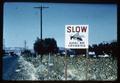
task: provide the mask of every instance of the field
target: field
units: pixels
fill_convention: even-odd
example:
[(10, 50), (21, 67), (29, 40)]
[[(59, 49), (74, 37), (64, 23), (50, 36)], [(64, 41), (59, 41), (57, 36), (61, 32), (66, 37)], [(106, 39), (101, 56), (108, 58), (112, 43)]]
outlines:
[[(13, 68), (11, 70), (8, 70), (9, 72), (6, 73), (7, 69), (5, 72), (6, 67), (5, 60), (3, 60), (3, 71), (4, 69), (3, 75), (3, 79), (6, 80), (65, 80), (65, 57), (63, 56), (51, 55), (50, 58), (50, 63), (49, 60), (49, 56), (44, 54), (43, 59), (41, 63), (40, 55), (36, 57), (29, 56), (23, 55), (25, 56), (17, 56), (16, 60), (12, 63), (10, 67), (14, 64)], [(102, 81), (111, 80), (116, 80), (117, 78), (117, 60), (109, 57), (110, 58), (86, 58), (82, 56), (78, 56), (76, 57), (67, 57), (67, 80), (104, 80)]]

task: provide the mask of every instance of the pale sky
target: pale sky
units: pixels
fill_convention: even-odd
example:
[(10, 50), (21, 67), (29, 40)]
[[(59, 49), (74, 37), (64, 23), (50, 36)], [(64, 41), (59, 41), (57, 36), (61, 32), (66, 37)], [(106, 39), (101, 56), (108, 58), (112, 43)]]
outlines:
[[(88, 24), (89, 26), (89, 43), (90, 45), (95, 44), (101, 43), (101, 42), (105, 41), (109, 42), (113, 40), (117, 40), (117, 6), (113, 4), (77, 4), (49, 3), (43, 3), (42, 5), (44, 6), (48, 6), (49, 8), (43, 10), (43, 38), (55, 38), (59, 47), (64, 47), (65, 29), (65, 25), (71, 24), (74, 25)], [(33, 44), (38, 36), (39, 38), (40, 36), (40, 13), (38, 9), (32, 8), (34, 7), (41, 6), (41, 4), (42, 3), (6, 3), (4, 4), (3, 27), (3, 37), (5, 40), (5, 46), (8, 47), (24, 47), (24, 39), (25, 41), (26, 39), (28, 48), (33, 48)]]

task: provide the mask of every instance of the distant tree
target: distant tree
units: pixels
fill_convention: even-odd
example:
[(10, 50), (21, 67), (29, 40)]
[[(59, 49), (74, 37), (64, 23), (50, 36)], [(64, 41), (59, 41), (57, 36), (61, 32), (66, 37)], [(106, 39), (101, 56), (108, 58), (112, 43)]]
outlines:
[(20, 54), (27, 56), (31, 56), (32, 54), (30, 50), (26, 49)]
[(86, 50), (84, 49), (70, 49), (74, 51), (76, 55), (79, 55), (86, 54)]
[[(92, 47), (93, 51), (95, 51), (96, 55), (104, 54), (105, 53), (111, 55), (113, 56), (111, 57), (117, 57), (118, 49), (118, 45), (117, 41), (113, 40), (115, 41), (113, 41), (110, 43), (101, 43), (97, 45), (98, 44), (93, 44)], [(91, 49), (91, 48), (90, 47), (90, 49)]]
[(112, 50), (111, 51), (110, 43), (106, 43), (105, 45), (104, 43), (104, 51), (105, 53), (110, 55)]
[(91, 47), (89, 44), (89, 51), (93, 51), (92, 45)]
[(36, 53), (36, 55), (39, 55), (40, 53), (41, 57), (41, 61), (42, 63), (42, 59), (44, 52), (45, 54), (45, 45), (43, 40), (38, 38), (37, 39), (34, 44), (34, 50)]
[(93, 50), (97, 56), (98, 54), (99, 56), (99, 54), (98, 50), (99, 52), (98, 45), (97, 44), (93, 44), (92, 46)]
[(98, 43), (98, 54), (100, 54), (100, 55), (104, 53), (105, 52), (104, 43), (100, 43), (99, 45)]
[(57, 53), (58, 49), (56, 41), (54, 38), (46, 38), (45, 41), (46, 48), (45, 46), (46, 50), (46, 53)]
[(39, 55), (40, 54), (41, 56), (41, 60), (42, 62), (42, 58), (44, 54), (52, 53), (56, 53), (58, 50), (57, 43), (55, 39), (53, 38), (46, 38), (43, 40), (42, 40), (38, 38), (37, 39), (34, 44), (34, 48), (35, 52)]
[(115, 40), (110, 43), (111, 52), (113, 57), (118, 57), (118, 51), (119, 49), (117, 41), (116, 42)]

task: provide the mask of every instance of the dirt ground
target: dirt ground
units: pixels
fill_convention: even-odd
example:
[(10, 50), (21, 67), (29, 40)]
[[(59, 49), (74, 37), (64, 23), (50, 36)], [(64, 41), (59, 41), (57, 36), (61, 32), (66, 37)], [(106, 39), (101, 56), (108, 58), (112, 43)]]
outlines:
[[(41, 61), (40, 56), (34, 57), (23, 56), (19, 56), (18, 60), (16, 60), (16, 68), (15, 66), (11, 73), (8, 74), (10, 74), (9, 76), (11, 77), (7, 77), (7, 79), (4, 77), (5, 80), (65, 80), (65, 57), (63, 56), (51, 55), (49, 60), (49, 56), (48, 55), (44, 55), (41, 63), (40, 59)], [(108, 58), (87, 58), (79, 56), (75, 57), (67, 57), (67, 80), (101, 80), (105, 81), (108, 80), (113, 81), (117, 79), (117, 61), (116, 59)], [(5, 66), (5, 65), (6, 64), (2, 65)]]

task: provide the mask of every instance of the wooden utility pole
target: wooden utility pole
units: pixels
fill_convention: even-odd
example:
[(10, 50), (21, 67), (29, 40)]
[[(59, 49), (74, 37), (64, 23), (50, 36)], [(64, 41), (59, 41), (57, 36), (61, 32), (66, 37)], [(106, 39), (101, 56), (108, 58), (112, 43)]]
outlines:
[(33, 7), (39, 9), (40, 11), (40, 23), (41, 21), (40, 25), (41, 29), (40, 27), (40, 35), (41, 33), (40, 37), (42, 40), (42, 11), (44, 8), (48, 8), (50, 7), (45, 7), (42, 6), (38, 7)]
[(26, 45), (27, 43), (25, 39), (24, 43), (24, 47), (25, 51), (27, 47)]

